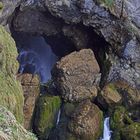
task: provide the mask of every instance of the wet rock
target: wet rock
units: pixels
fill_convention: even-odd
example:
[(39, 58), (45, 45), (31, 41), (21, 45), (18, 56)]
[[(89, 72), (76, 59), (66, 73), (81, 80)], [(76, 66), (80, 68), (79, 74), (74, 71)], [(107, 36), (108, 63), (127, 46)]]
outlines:
[(20, 80), (22, 87), (24, 95), (24, 106), (23, 110), (24, 114), (24, 127), (27, 129), (31, 129), (32, 125), (32, 119), (35, 106), (35, 101), (36, 103), (37, 97), (38, 97), (40, 92), (39, 89), (39, 80), (37, 76), (35, 76), (32, 80), (32, 75), (30, 74), (25, 74), (21, 75), (18, 79)]
[(84, 99), (89, 98), (96, 97), (97, 95), (97, 89), (100, 79), (99, 67), (97, 62), (91, 49), (84, 49), (78, 52), (74, 52), (64, 57), (58, 62), (57, 63), (52, 72), (52, 73), (54, 84), (59, 94), (61, 94), (64, 99), (64, 100), (74, 102), (80, 101)]
[(74, 111), (74, 112), (71, 117), (71, 121), (69, 123), (69, 128), (71, 132), (75, 134), (75, 135), (79, 137), (79, 139), (83, 140), (87, 139), (89, 140), (98, 139), (102, 131), (103, 115), (101, 110), (94, 104), (93, 104), (88, 100), (86, 101), (84, 101), (79, 104)]
[(4, 25), (7, 24), (7, 21), (10, 16), (11, 16), (14, 11), (16, 7), (18, 7), (21, 1), (22, 0), (13, 0), (15, 1), (11, 0), (1, 0), (0, 5), (0, 23)]
[(60, 98), (57, 96), (56, 96), (43, 95), (39, 97), (36, 104), (35, 113), (33, 119), (33, 129), (36, 134), (37, 134), (38, 138), (42, 140), (43, 139), (47, 139), (53, 127), (55, 127), (56, 123), (57, 116), (59, 108), (60, 108), (61, 102)]
[(29, 132), (20, 125), (15, 118), (13, 114), (4, 107), (2, 106), (0, 106), (0, 139), (3, 140), (13, 140), (18, 139), (23, 140), (27, 139), (25, 140), (37, 140), (37, 138), (33, 134)]
[(17, 54), (17, 52), (14, 40), (12, 38), (5, 30), (1, 25), (0, 28), (0, 104), (9, 109), (15, 116), (17, 120), (21, 123), (23, 122), (23, 104), (24, 100), (23, 97), (23, 93), (22, 88), (20, 84), (16, 79), (16, 77), (15, 75), (18, 69), (18, 64), (16, 60)]

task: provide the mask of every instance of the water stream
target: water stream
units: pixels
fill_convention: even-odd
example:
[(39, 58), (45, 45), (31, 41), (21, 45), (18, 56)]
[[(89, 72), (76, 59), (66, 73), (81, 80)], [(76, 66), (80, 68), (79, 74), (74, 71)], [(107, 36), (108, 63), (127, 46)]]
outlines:
[(109, 122), (110, 118), (108, 116), (106, 119), (105, 117), (104, 124), (103, 137), (101, 140), (110, 140), (111, 138), (111, 133), (112, 131), (110, 129)]
[(60, 108), (58, 114), (57, 118), (56, 125), (58, 125), (60, 120), (61, 113), (61, 109)]

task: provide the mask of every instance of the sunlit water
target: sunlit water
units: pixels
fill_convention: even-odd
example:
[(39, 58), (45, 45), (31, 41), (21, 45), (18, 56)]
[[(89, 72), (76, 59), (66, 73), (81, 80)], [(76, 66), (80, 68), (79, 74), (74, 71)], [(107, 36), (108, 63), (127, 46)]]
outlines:
[(101, 140), (110, 140), (111, 138), (111, 132), (110, 128), (109, 123), (110, 118), (108, 116), (106, 119), (105, 117), (104, 124), (103, 137)]
[(61, 113), (61, 109), (60, 108), (58, 114), (57, 118), (56, 125), (58, 125), (60, 120)]

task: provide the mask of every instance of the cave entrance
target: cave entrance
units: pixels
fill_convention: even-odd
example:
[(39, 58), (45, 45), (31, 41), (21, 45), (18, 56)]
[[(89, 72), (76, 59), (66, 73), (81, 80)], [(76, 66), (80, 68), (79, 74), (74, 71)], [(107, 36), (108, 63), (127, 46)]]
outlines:
[(26, 33), (16, 32), (15, 32), (14, 31), (13, 36), (15, 40), (18, 52), (19, 53), (17, 59), (19, 63), (19, 65), (18, 74), (22, 74), (27, 73), (34, 75), (33, 76), (37, 74), (39, 76), (40, 82), (41, 83), (47, 83), (47, 81), (51, 79), (51, 70), (53, 66), (58, 59), (58, 58), (53, 52), (50, 46), (45, 40), (42, 36), (36, 35), (38, 36), (34, 36)]

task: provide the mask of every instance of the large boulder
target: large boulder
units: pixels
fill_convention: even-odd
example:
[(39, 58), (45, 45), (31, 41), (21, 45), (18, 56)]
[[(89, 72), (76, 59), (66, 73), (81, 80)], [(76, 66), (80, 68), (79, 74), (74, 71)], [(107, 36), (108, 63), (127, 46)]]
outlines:
[(0, 105), (0, 139), (3, 140), (20, 140), (18, 139), (23, 140), (37, 140), (37, 139), (34, 134), (33, 134), (29, 132), (24, 128), (19, 123), (15, 118), (13, 114), (4, 107)]
[(76, 108), (71, 116), (71, 121), (69, 123), (69, 127), (70, 131), (76, 135), (80, 140), (97, 140), (101, 134), (102, 133), (103, 121), (103, 116), (102, 112), (96, 105), (92, 103), (88, 100), (80, 103)]
[(97, 95), (97, 89), (100, 79), (100, 75), (99, 70), (100, 72), (99, 66), (91, 49), (84, 49), (78, 52), (74, 52), (62, 58), (56, 65), (53, 69), (52, 71), (52, 75), (55, 87), (65, 100), (73, 102), (78, 102), (84, 99), (89, 98), (96, 97)]
[(5, 30), (1, 25), (0, 27), (0, 104), (6, 107), (14, 114), (16, 118), (19, 122), (23, 122), (23, 92), (20, 83), (16, 80), (16, 76), (15, 75), (17, 71), (18, 67), (18, 64), (16, 60), (17, 54), (17, 52), (14, 40), (12, 38)]

